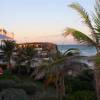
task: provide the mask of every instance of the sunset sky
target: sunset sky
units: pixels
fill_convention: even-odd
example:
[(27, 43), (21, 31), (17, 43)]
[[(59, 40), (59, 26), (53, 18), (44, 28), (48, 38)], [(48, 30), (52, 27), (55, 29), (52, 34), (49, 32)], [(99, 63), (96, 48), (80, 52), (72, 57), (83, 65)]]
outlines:
[(35, 41), (52, 42), (60, 44), (71, 44), (75, 43), (72, 38), (71, 36), (64, 38), (62, 35), (63, 32), (66, 27), (73, 27), (78, 29), (84, 32), (89, 33), (88, 29), (87, 29), (83, 23), (81, 23), (81, 19), (78, 15), (77, 13), (67, 6), (69, 4), (73, 2), (78, 2), (87, 9), (90, 15), (93, 10), (94, 0), (0, 0), (0, 27), (3, 27), (9, 31), (15, 33), (15, 39), (19, 42), (33, 42)]

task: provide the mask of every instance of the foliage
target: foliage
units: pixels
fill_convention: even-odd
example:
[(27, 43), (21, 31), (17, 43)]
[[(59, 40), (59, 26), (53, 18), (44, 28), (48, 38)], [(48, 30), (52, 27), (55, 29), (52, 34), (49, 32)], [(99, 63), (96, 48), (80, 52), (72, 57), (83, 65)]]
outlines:
[(19, 75), (26, 75), (27, 73), (27, 65), (16, 65), (15, 68), (15, 73)]
[(66, 93), (68, 94), (72, 93), (76, 91), (81, 91), (79, 90), (84, 91), (82, 90), (88, 91), (88, 90), (92, 91), (96, 90), (94, 88), (94, 81), (93, 76), (94, 78), (93, 71), (91, 70), (86, 70), (84, 71), (79, 75), (77, 77), (71, 76), (66, 76), (65, 79), (65, 83)]
[(94, 25), (95, 23), (94, 27), (96, 31), (96, 36), (98, 45), (100, 42), (100, 0), (96, 0), (96, 3), (94, 9), (95, 7), (95, 13), (93, 15)]
[(63, 66), (66, 60), (67, 62), (67, 59), (71, 59), (69, 58), (77, 54), (79, 55), (80, 51), (78, 50), (80, 49), (72, 48), (70, 49), (69, 49), (62, 54), (61, 52), (56, 53), (56, 54), (51, 56), (52, 58), (52, 60), (48, 62), (41, 64), (38, 68), (38, 72), (37, 70), (36, 76), (36, 78), (38, 74), (39, 76), (39, 73), (44, 72), (46, 77), (48, 77), (52, 75), (56, 76), (55, 75), (55, 74), (61, 72), (59, 71), (63, 71)]
[(18, 62), (23, 61), (25, 62), (26, 61), (31, 61), (34, 57), (34, 56), (36, 53), (35, 49), (31, 46), (29, 45), (24, 46), (26, 47), (18, 47), (17, 50), (17, 55), (21, 57), (18, 59), (20, 61)]
[[(19, 74), (21, 71), (22, 73), (25, 72), (26, 74), (28, 74), (30, 70), (30, 68), (33, 61), (34, 61), (33, 59), (36, 53), (36, 50), (32, 46), (29, 45), (26, 45), (25, 47), (19, 47), (17, 48), (17, 57), (15, 59), (16, 60), (16, 65), (18, 70), (19, 70)], [(19, 57), (19, 56), (21, 56)], [(26, 72), (25, 71), (26, 71)]]
[(4, 72), (2, 76), (0, 76), (0, 79), (8, 79), (11, 75), (11, 71), (9, 69), (5, 69), (7, 70), (4, 70)]
[(15, 41), (9, 40), (2, 40), (2, 45), (0, 45), (0, 48), (3, 52), (7, 61), (10, 62), (11, 57), (16, 45)]
[(80, 75), (78, 77), (81, 81), (85, 81), (84, 80), (89, 82), (92, 81), (93, 81), (94, 77), (94, 71), (92, 69), (88, 69), (83, 71), (82, 71)]
[(26, 82), (20, 83), (22, 82), (18, 83), (17, 83), (15, 87), (17, 89), (22, 89), (28, 94), (35, 94), (36, 90), (36, 87), (34, 83), (30, 82)]
[(100, 71), (99, 65), (100, 67), (100, 54), (97, 54), (95, 57), (95, 62), (97, 66), (97, 70), (98, 68)]
[(0, 80), (0, 90), (1, 90), (14, 87), (16, 83), (16, 82), (10, 79), (6, 79), (4, 80)]
[(20, 78), (17, 76), (12, 74), (10, 70), (8, 69), (4, 70), (4, 71), (3, 75), (0, 76), (0, 80), (10, 80), (8, 79), (13, 80), (15, 81), (18, 82), (20, 81)]
[(78, 30), (71, 28), (66, 28), (63, 35), (66, 36), (70, 34), (78, 41), (80, 42), (78, 43), (82, 43), (95, 45), (95, 41), (92, 39), (87, 35), (83, 33)]
[(21, 89), (16, 89), (10, 88), (8, 89), (4, 89), (0, 94), (0, 100), (28, 100), (28, 97), (26, 93), (24, 93), (26, 92)]
[(93, 26), (92, 26), (90, 18), (88, 14), (82, 6), (78, 3), (73, 3), (68, 6), (75, 10), (77, 11), (77, 12), (81, 17), (84, 23), (93, 31)]
[(85, 9), (78, 3), (73, 3), (68, 6), (70, 7), (76, 11), (77, 11), (77, 12), (81, 17), (83, 21), (89, 28), (91, 32), (92, 37), (89, 36), (84, 33), (81, 32), (76, 29), (70, 28), (66, 28), (64, 34), (66, 36), (70, 34), (72, 34), (76, 40), (78, 40), (80, 42), (87, 43), (91, 44), (95, 46), (97, 50), (97, 52), (99, 52), (98, 48), (100, 48), (100, 43), (99, 45), (100, 41), (100, 0), (96, 0), (96, 4), (94, 8), (95, 8), (95, 12), (93, 18), (93, 22), (95, 26), (92, 25), (91, 19)]
[(8, 69), (7, 68), (7, 65), (5, 64), (0, 64), (0, 67), (4, 70)]
[(47, 88), (51, 83), (54, 84), (55, 88), (56, 86), (57, 93), (60, 99), (61, 98), (65, 95), (65, 91), (64, 76), (64, 67), (63, 69), (65, 61), (68, 61), (66, 60), (71, 59), (71, 57), (76, 55), (78, 52), (78, 57), (79, 55), (79, 50), (77, 49), (73, 49), (73, 48), (68, 50), (63, 54), (62, 55), (59, 51), (57, 54), (53, 55), (52, 60), (48, 63), (42, 64), (44, 65), (39, 66), (38, 70), (36, 74), (36, 75), (35, 79), (37, 76), (40, 76), (41, 79), (41, 76), (44, 72), (45, 76), (45, 88)]
[(36, 91), (36, 86), (33, 82), (27, 81), (29, 82), (22, 82), (21, 79), (20, 81), (18, 77), (13, 77), (13, 80), (12, 78), (10, 79), (4, 79), (0, 80), (0, 90), (8, 89), (9, 88), (22, 89), (28, 94), (34, 94)]
[(76, 92), (71, 95), (67, 97), (66, 96), (66, 100), (96, 100), (96, 96), (94, 92), (90, 91), (78, 91)]
[[(73, 3), (68, 6), (70, 7), (76, 11), (77, 11), (77, 12), (81, 17), (84, 23), (87, 25), (91, 32), (91, 35), (92, 37), (87, 36), (86, 34), (79, 31), (75, 29), (71, 28), (67, 28), (64, 33), (65, 37), (66, 36), (70, 34), (72, 34), (74, 37), (76, 39), (80, 42), (92, 44), (96, 49), (97, 53), (97, 55), (100, 53), (100, 0), (95, 0), (96, 3), (94, 7), (95, 11), (93, 14), (92, 18), (93, 18), (92, 22), (91, 23), (91, 19), (90, 17), (83, 7), (79, 4), (77, 3)], [(94, 62), (95, 62), (95, 70), (96, 68), (95, 75), (96, 85), (97, 99), (100, 100), (100, 95), (99, 97), (100, 93), (100, 79), (98, 78), (100, 74), (100, 72), (98, 75), (98, 70), (96, 69), (100, 69), (97, 67), (100, 66), (100, 54), (99, 56), (96, 56), (96, 58)]]

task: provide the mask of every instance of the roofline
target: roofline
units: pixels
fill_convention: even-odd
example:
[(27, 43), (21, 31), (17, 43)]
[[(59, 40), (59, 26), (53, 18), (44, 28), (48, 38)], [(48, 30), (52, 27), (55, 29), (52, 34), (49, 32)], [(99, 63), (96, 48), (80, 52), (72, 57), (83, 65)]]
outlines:
[(17, 43), (18, 45), (27, 44), (49, 44), (56, 45), (56, 44), (49, 42), (26, 42), (22, 43)]

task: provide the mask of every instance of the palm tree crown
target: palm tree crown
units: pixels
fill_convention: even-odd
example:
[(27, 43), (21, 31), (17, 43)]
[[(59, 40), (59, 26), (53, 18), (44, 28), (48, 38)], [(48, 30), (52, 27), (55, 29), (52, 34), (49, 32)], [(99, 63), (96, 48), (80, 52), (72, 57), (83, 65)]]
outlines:
[(91, 32), (92, 38), (88, 36), (88, 35), (84, 33), (79, 31), (79, 30), (67, 27), (64, 32), (64, 36), (66, 36), (70, 34), (74, 36), (75, 39), (82, 43), (87, 43), (91, 44), (95, 46), (97, 50), (97, 52), (99, 52), (100, 44), (100, 0), (97, 0), (96, 3), (95, 9), (95, 13), (93, 15), (93, 20), (94, 24), (93, 26), (90, 18), (88, 14), (84, 8), (78, 3), (73, 3), (68, 6), (70, 7), (78, 12), (78, 13), (81, 17), (85, 25), (86, 24), (88, 26)]
[(15, 41), (9, 40), (2, 40), (2, 45), (1, 43), (0, 49), (2, 50), (5, 57), (8, 63), (8, 68), (11, 64), (10, 61), (14, 50), (16, 46), (16, 45)]
[(70, 7), (76, 11), (78, 12), (78, 13), (81, 17), (83, 21), (89, 28), (90, 29), (92, 38), (88, 36), (88, 35), (77, 30), (72, 28), (66, 28), (64, 34), (64, 36), (66, 36), (70, 34), (74, 36), (75, 39), (82, 43), (86, 43), (91, 44), (96, 47), (97, 53), (96, 58), (94, 62), (95, 62), (95, 75), (96, 85), (97, 99), (100, 100), (100, 0), (95, 0), (96, 4), (95, 2), (95, 8), (94, 6), (95, 10), (95, 13), (93, 13), (93, 22), (91, 22), (91, 20), (88, 14), (82, 6), (78, 3), (73, 3), (68, 6)]

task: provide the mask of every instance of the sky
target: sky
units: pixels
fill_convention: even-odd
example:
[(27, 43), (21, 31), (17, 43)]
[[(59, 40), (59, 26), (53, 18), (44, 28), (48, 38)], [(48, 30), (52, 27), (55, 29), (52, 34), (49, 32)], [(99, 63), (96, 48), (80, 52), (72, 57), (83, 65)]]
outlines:
[(68, 5), (73, 2), (77, 2), (81, 4), (87, 10), (90, 15), (93, 10), (94, 2), (94, 0), (0, 0), (0, 27), (2, 27), (9, 31), (10, 32), (14, 32), (15, 36), (15, 40), (18, 42), (36, 42), (34, 41), (43, 42), (51, 42), (59, 44), (71, 44), (76, 43), (71, 35), (66, 38), (63, 37), (62, 34), (63, 33), (65, 28), (68, 27), (72, 27), (77, 29), (83, 32), (89, 33), (89, 31), (81, 21), (82, 21), (78, 14), (70, 8), (69, 9)]

